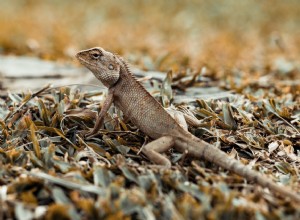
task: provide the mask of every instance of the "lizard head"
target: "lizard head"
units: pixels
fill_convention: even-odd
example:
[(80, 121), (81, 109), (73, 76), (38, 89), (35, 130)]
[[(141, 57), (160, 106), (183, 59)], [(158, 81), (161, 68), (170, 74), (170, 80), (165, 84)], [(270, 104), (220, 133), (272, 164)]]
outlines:
[(120, 72), (121, 64), (119, 59), (112, 53), (108, 52), (103, 49), (99, 47), (89, 49), (81, 51), (76, 54), (76, 57), (80, 62), (82, 64), (90, 70), (96, 77), (98, 79), (107, 87), (112, 87), (118, 80), (120, 76)]

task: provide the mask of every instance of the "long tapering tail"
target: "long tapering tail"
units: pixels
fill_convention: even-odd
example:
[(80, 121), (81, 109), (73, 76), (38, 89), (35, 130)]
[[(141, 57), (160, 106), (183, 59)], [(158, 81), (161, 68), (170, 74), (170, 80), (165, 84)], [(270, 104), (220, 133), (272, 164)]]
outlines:
[(193, 138), (188, 141), (188, 148), (189, 154), (197, 158), (202, 158), (219, 166), (229, 171), (231, 171), (245, 178), (246, 180), (255, 182), (256, 183), (263, 187), (266, 187), (274, 193), (279, 195), (283, 197), (287, 197), (297, 202), (300, 202), (300, 195), (293, 191), (289, 188), (285, 186), (281, 186), (277, 184), (264, 175), (257, 172), (251, 169), (235, 159), (229, 158), (227, 154), (220, 150), (215, 148), (211, 145), (197, 138), (196, 140)]

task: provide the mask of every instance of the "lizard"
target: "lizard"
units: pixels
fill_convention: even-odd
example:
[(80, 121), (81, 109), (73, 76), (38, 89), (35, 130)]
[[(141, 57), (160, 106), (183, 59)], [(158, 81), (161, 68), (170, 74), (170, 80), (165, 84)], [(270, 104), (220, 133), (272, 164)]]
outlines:
[(99, 80), (108, 88), (108, 93), (96, 121), (93, 129), (84, 136), (89, 137), (96, 134), (103, 124), (105, 115), (112, 104), (122, 111), (124, 116), (132, 122), (138, 128), (144, 133), (154, 140), (146, 144), (142, 149), (143, 154), (153, 163), (167, 167), (171, 167), (171, 163), (169, 159), (161, 154), (173, 147), (178, 151), (197, 159), (203, 159), (231, 172), (235, 173), (246, 179), (246, 180), (267, 188), (274, 193), (288, 198), (293, 201), (300, 202), (300, 195), (288, 187), (279, 185), (264, 175), (251, 169), (237, 160), (229, 157), (225, 152), (202, 140), (192, 134), (179, 125), (176, 121), (163, 107), (136, 79), (131, 72), (128, 64), (122, 57), (98, 47), (95, 47), (90, 49), (79, 51), (76, 56), (80, 63), (90, 70), (95, 76)]

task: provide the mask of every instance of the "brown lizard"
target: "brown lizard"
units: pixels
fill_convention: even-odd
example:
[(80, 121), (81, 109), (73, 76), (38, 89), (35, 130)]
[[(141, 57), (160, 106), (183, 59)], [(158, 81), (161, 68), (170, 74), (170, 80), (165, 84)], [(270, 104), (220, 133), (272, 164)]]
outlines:
[(170, 161), (160, 153), (167, 151), (173, 146), (178, 151), (196, 158), (202, 158), (219, 166), (235, 173), (243, 177), (247, 180), (257, 183), (263, 187), (267, 187), (272, 191), (282, 196), (287, 197), (295, 201), (300, 202), (300, 196), (285, 186), (280, 186), (265, 176), (247, 167), (237, 160), (228, 157), (226, 153), (216, 148), (210, 144), (196, 137), (181, 127), (166, 111), (156, 99), (154, 99), (138, 81), (134, 77), (130, 71), (126, 62), (120, 57), (99, 47), (78, 52), (76, 56), (78, 60), (94, 74), (108, 89), (108, 94), (96, 122), (95, 126), (88, 136), (96, 134), (102, 125), (104, 116), (113, 102), (122, 112), (129, 119), (142, 131), (153, 139), (153, 141), (145, 145), (142, 151), (152, 162), (169, 167), (171, 166)]

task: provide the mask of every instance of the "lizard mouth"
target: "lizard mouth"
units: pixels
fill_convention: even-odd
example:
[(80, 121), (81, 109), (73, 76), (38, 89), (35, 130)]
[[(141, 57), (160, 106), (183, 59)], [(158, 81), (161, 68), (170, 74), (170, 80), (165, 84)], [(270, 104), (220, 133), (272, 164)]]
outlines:
[(96, 65), (89, 62), (79, 56), (79, 54), (76, 54), (76, 58), (78, 59), (80, 63), (88, 67), (89, 66), (98, 67)]

